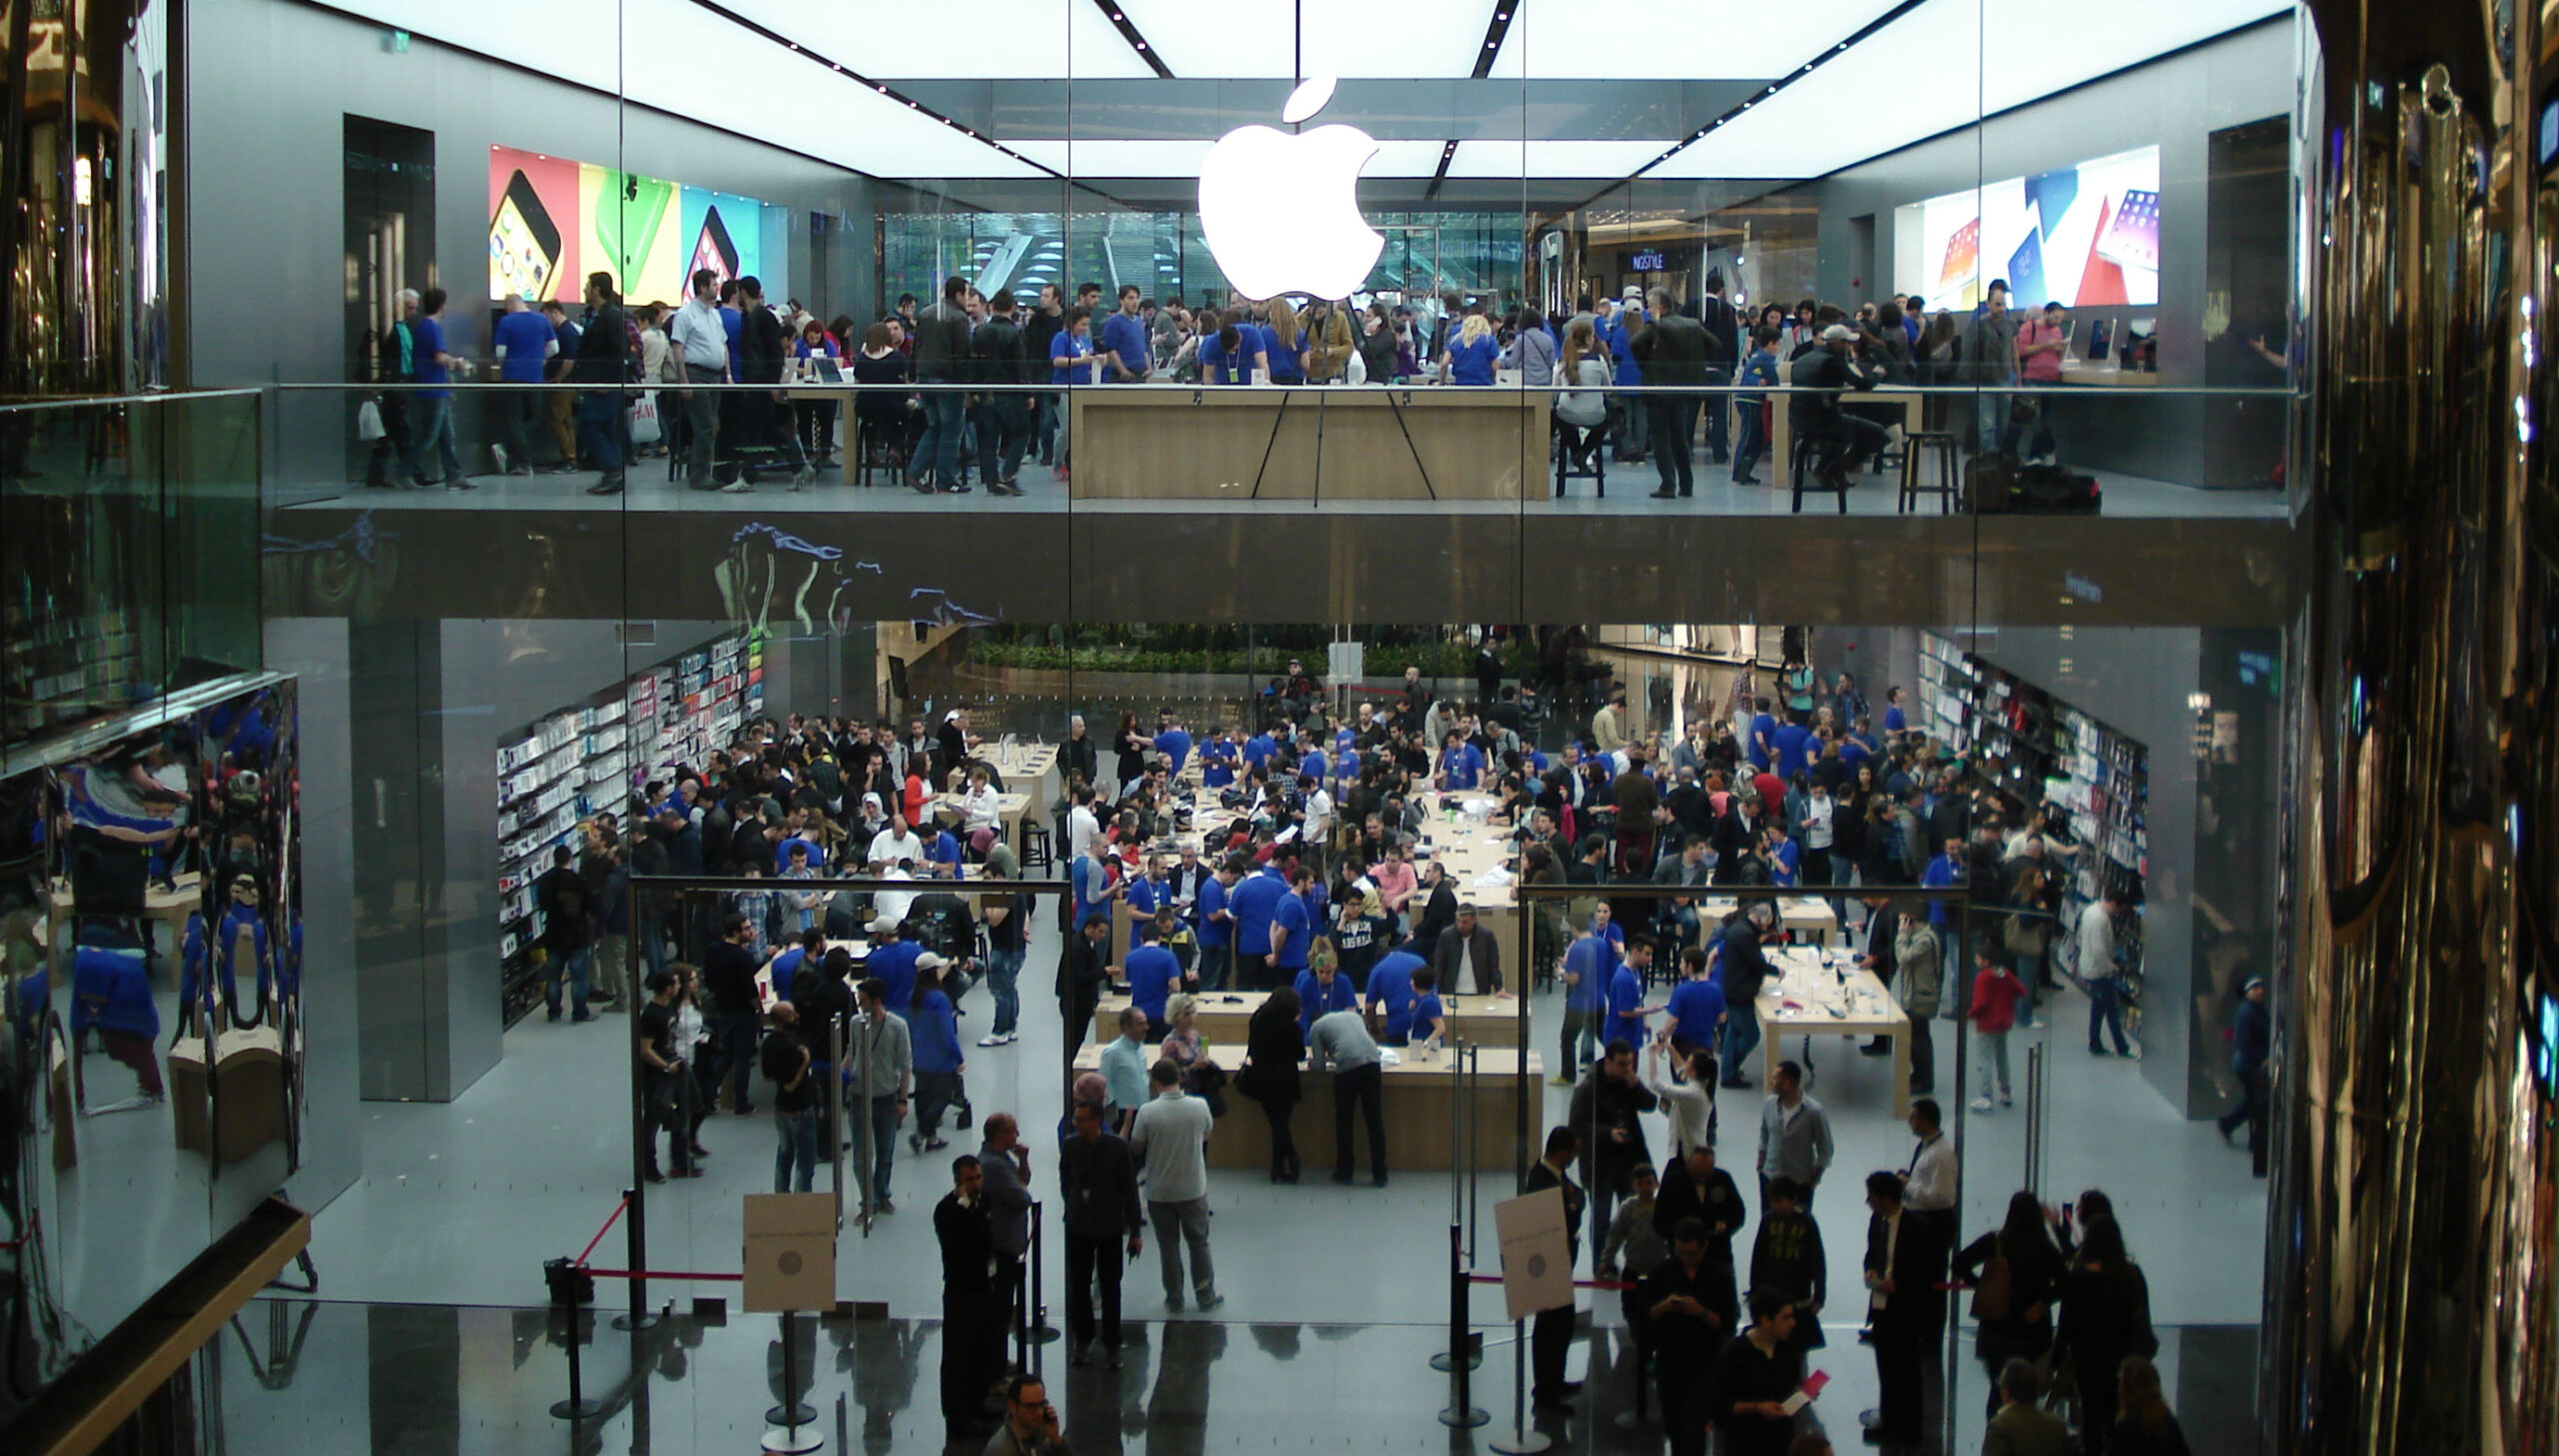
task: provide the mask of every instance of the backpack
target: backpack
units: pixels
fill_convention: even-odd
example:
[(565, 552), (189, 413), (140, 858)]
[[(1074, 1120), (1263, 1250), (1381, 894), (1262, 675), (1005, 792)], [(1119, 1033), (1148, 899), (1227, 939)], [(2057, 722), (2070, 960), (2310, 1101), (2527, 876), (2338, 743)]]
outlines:
[(2004, 1256), (1993, 1252), (1984, 1264), (1973, 1291), (1970, 1313), (1976, 1321), (1985, 1322), (2005, 1320), (2014, 1317), (2014, 1295), (2011, 1268)]

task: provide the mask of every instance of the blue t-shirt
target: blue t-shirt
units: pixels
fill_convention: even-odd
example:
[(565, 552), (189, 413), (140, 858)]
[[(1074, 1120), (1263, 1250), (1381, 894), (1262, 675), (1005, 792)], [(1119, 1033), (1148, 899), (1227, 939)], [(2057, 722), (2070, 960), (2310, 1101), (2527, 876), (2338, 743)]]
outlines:
[(865, 967), (865, 977), (881, 979), (887, 985), (886, 1006), (903, 1016), (908, 1010), (917, 976), (916, 961), (924, 949), (919, 942), (901, 939), (874, 945)]
[(1407, 1041), (1416, 1036), (1427, 1038), (1434, 1024), (1445, 1015), (1442, 999), (1434, 992), (1422, 993), (1414, 998), (1412, 1011), (1406, 1034)]
[(1367, 1007), (1383, 1009), (1382, 1036), (1387, 1043), (1399, 1043), (1407, 1039), (1411, 1027), (1413, 994), (1410, 976), (1426, 964), (1420, 956), (1409, 951), (1395, 950), (1381, 957), (1368, 969), (1364, 1000)]
[(955, 866), (960, 865), (964, 861), (961, 846), (957, 837), (947, 829), (940, 829), (927, 847), (927, 858), (929, 862)]
[(1122, 969), (1130, 984), (1133, 1003), (1147, 1011), (1154, 1034), (1160, 1033), (1166, 1018), (1166, 1006), (1171, 993), (1170, 982), (1182, 973), (1176, 953), (1160, 944), (1144, 944), (1128, 953)]
[(1839, 758), (1853, 776), (1854, 769), (1859, 762), (1871, 756), (1872, 750), (1865, 742), (1853, 735), (1839, 739)]
[(1142, 923), (1151, 919), (1156, 909), (1173, 899), (1173, 886), (1170, 880), (1157, 880), (1141, 874), (1130, 882), (1127, 895), (1131, 916), (1131, 946), (1140, 944)]
[(1800, 883), (1799, 870), (1801, 848), (1798, 842), (1789, 838), (1778, 845), (1775, 855), (1775, 863), (1772, 867), (1772, 877), (1774, 884), (1780, 887), (1794, 887)]
[(1167, 756), (1169, 775), (1179, 775), (1183, 770), (1193, 749), (1194, 741), (1191, 734), (1177, 727), (1159, 733), (1154, 740), (1158, 750)]
[(1202, 946), (1212, 948), (1223, 948), (1230, 943), (1234, 922), (1212, 919), (1213, 913), (1228, 908), (1232, 890), (1213, 874), (1203, 878), (1197, 902), (1198, 932)]
[(1776, 751), (1774, 770), (1779, 778), (1790, 780), (1793, 775), (1807, 767), (1806, 750), (1813, 737), (1810, 729), (1791, 722), (1776, 729), (1772, 736)]
[(951, 1073), (957, 1071), (962, 1061), (955, 1010), (947, 994), (937, 989), (927, 993), (923, 1005), (912, 1008), (909, 1017), (914, 1071), (921, 1073)]
[(1213, 740), (1199, 747), (1203, 770), (1203, 782), (1205, 787), (1218, 788), (1233, 784), (1236, 776), (1235, 766), (1239, 757), (1238, 745), (1231, 740)]
[(1302, 374), (1298, 361), (1298, 350), (1280, 346), (1275, 329), (1266, 324), (1256, 326), (1263, 337), (1263, 346), (1274, 383), (1302, 383)]
[(822, 868), (828, 860), (824, 846), (813, 840), (791, 837), (776, 844), (775, 872), (778, 876), (790, 868), (791, 851), (796, 844), (806, 850), (808, 866), (814, 870)]
[(1491, 385), (1500, 350), (1494, 336), (1488, 333), (1470, 343), (1452, 342), (1449, 347), (1451, 381), (1457, 385)]
[(1271, 734), (1265, 731), (1245, 741), (1242, 748), (1242, 755), (1246, 762), (1257, 766), (1266, 762), (1276, 754), (1277, 746)]
[(1883, 728), (1886, 732), (1900, 732), (1906, 729), (1906, 720), (1903, 712), (1897, 705), (1885, 709), (1883, 721)]
[(1329, 776), (1329, 766), (1324, 754), (1319, 750), (1310, 750), (1299, 760), (1299, 772), (1314, 777), (1319, 783)]
[(1565, 988), (1565, 1008), (1570, 1011), (1590, 1012), (1599, 1008), (1603, 992), (1613, 972), (1616, 957), (1614, 942), (1594, 936), (1585, 936), (1572, 942), (1564, 959), (1564, 970), (1579, 977)]
[(1267, 867), (1238, 882), (1228, 895), (1228, 906), (1235, 919), (1237, 930), (1236, 946), (1239, 953), (1245, 955), (1265, 955), (1271, 953), (1270, 933), (1275, 913), (1282, 899), (1291, 898), (1283, 881)]
[(555, 341), (554, 330), (542, 314), (527, 310), (503, 315), (492, 335), (493, 349), (502, 348), (506, 351), (501, 363), (501, 378), (509, 382), (523, 383), (540, 382), (545, 376), (546, 352)]
[[(436, 357), (446, 352), (444, 333), (439, 319), (421, 316), (411, 324), (415, 345), (414, 369), (416, 381), (422, 385), (445, 385), (451, 382), (450, 368)], [(425, 389), (417, 392), (421, 398), (451, 398), (450, 389)]]
[[(740, 382), (740, 374), (743, 316), (735, 307), (723, 306), (717, 309), (723, 325), (727, 350), (726, 377), (730, 382)], [(564, 343), (564, 354), (575, 354)]]
[(1446, 773), (1446, 787), (1450, 790), (1463, 790), (1476, 788), (1484, 765), (1480, 752), (1469, 743), (1461, 742), (1456, 749), (1443, 752), (1441, 764)]
[(1645, 316), (1639, 308), (1625, 307), (1618, 310), (1610, 324), (1607, 342), (1611, 353), (1615, 380), (1619, 385), (1636, 386), (1642, 382), (1640, 366), (1631, 353), (1631, 339), (1645, 321)]
[(1336, 972), (1326, 988), (1311, 969), (1299, 971), (1294, 978), (1293, 987), (1301, 1002), (1300, 1025), (1301, 1035), (1309, 1034), (1314, 1020), (1323, 1014), (1356, 1007), (1356, 993), (1347, 976)]
[(1620, 961), (1610, 981), (1607, 1004), (1609, 1012), (1608, 1037), (1625, 1040), (1630, 1046), (1640, 1047), (1643, 1042), (1643, 1021), (1637, 1013), (1642, 1004), (1642, 989), (1640, 979), (1631, 965)]
[[(1095, 352), (1090, 334), (1073, 334), (1062, 331), (1054, 337), (1050, 346), (1052, 358), (1073, 357), (1079, 360), (1089, 359)], [(1053, 383), (1059, 385), (1092, 384), (1090, 365), (1081, 363), (1061, 368), (1052, 363)]]
[[(560, 324), (556, 326), (555, 337), (559, 347), (557, 361), (573, 360), (578, 352), (583, 332), (582, 327), (564, 318)], [(738, 333), (734, 327), (731, 332), (731, 344), (733, 357)]]
[[(1922, 882), (1923, 887), (1935, 888), (1950, 887), (1957, 883), (1959, 868), (1956, 860), (1941, 852), (1929, 860), (1923, 871)], [(1932, 926), (1943, 929), (1949, 924), (1948, 901), (1942, 898), (1929, 901), (1929, 918)]]
[(1756, 767), (1764, 769), (1770, 767), (1771, 759), (1767, 751), (1760, 746), (1763, 737), (1773, 744), (1778, 730), (1778, 723), (1773, 715), (1762, 713), (1753, 718), (1746, 752), (1750, 762)]
[(1711, 980), (1683, 980), (1670, 994), (1666, 1009), (1672, 1019), (1674, 1037), (1693, 1046), (1714, 1047), (1716, 1043), (1716, 1027), (1725, 1014), (1725, 999), (1720, 986)]
[(1146, 329), (1142, 319), (1115, 311), (1101, 326), (1101, 341), (1096, 352), (1118, 354), (1120, 366), (1143, 378), (1149, 370), (1151, 358)]
[[(1281, 938), (1273, 948), (1276, 967), (1283, 970), (1300, 969), (1306, 966), (1311, 937), (1312, 920), (1306, 900), (1295, 894), (1282, 891), (1273, 913), (1277, 931)], [(1334, 984), (1347, 988), (1348, 980), (1337, 975)]]

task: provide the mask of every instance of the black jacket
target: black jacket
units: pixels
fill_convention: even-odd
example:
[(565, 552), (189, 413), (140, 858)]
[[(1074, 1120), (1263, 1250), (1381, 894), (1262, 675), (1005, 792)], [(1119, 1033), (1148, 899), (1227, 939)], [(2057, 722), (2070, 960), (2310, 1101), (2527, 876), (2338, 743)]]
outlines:
[(973, 1204), (963, 1204), (957, 1191), (944, 1195), (934, 1210), (933, 1221), (942, 1256), (944, 1289), (951, 1293), (983, 1292), (990, 1286), (993, 1268), (993, 1237), (989, 1205), (983, 1196)]
[(1478, 994), (1498, 993), (1502, 988), (1498, 939), (1479, 919), (1472, 937), (1461, 935), (1453, 923), (1440, 933), (1430, 951), (1430, 961), (1439, 978), (1439, 986), (1444, 993), (1456, 994), (1456, 974), (1461, 952), (1468, 952)]
[(975, 363), (973, 374), (975, 382), (991, 385), (1018, 385), (1029, 381), (1029, 356), (1023, 331), (1006, 318), (994, 318), (978, 327), (971, 338), (971, 350)]
[(1268, 1002), (1256, 1011), (1249, 1022), (1247, 1054), (1252, 1064), (1249, 1077), (1239, 1088), (1269, 1106), (1292, 1105), (1301, 1099), (1300, 1065), (1305, 1049), (1301, 1028), (1295, 1017), (1275, 1013)]
[(1708, 340), (1708, 361), (1715, 367), (1728, 368), (1737, 362), (1737, 352), (1740, 347), (1739, 322), (1730, 305), (1719, 296), (1707, 295), (1697, 302), (1697, 321), (1706, 333)]
[[(1650, 1160), (1637, 1114), (1656, 1110), (1660, 1102), (1656, 1094), (1639, 1082), (1623, 1083), (1595, 1066), (1572, 1091), (1567, 1122), (1581, 1138), (1581, 1165), (1586, 1178), (1595, 1170), (1610, 1171)], [(1622, 1143), (1610, 1136), (1613, 1130), (1627, 1133)]]
[(1106, 1132), (1090, 1143), (1080, 1135), (1070, 1135), (1059, 1157), (1059, 1177), (1066, 1229), (1073, 1236), (1095, 1239), (1114, 1239), (1141, 1232), (1146, 1212), (1140, 1197), (1133, 1157), (1124, 1139)]
[(1057, 975), (1057, 992), (1063, 1006), (1081, 1005), (1088, 1007), (1098, 1004), (1107, 980), (1108, 935), (1101, 942), (1080, 931), (1070, 935), (1062, 947)]
[(1890, 1236), (1885, 1217), (1870, 1213), (1863, 1271), (1887, 1275), (1895, 1283), (1895, 1292), (1887, 1296), (1884, 1306), (1873, 1313), (1873, 1322), (1879, 1331), (1889, 1328), (1914, 1337), (1942, 1320), (1944, 1295), (1934, 1287), (1945, 1276), (1947, 1255), (1932, 1219), (1912, 1216), (1906, 1209), (1901, 1215), (1897, 1240)]
[(767, 308), (759, 306), (743, 310), (738, 373), (741, 384), (777, 384), (781, 381), (785, 348), (784, 332), (780, 320)]
[(1708, 384), (1706, 373), (1712, 358), (1710, 341), (1706, 329), (1695, 320), (1674, 314), (1649, 322), (1629, 341), (1629, 350), (1642, 369), (1643, 383), (1672, 386)]
[[(1666, 1241), (1672, 1240), (1678, 1223), (1689, 1216), (1699, 1219), (1707, 1228), (1709, 1255), (1730, 1265), (1732, 1240), (1748, 1220), (1748, 1206), (1729, 1172), (1718, 1165), (1701, 1189), (1688, 1169), (1685, 1158), (1674, 1159), (1659, 1180), (1653, 1215), (1654, 1230)], [(1714, 1232), (1716, 1224), (1728, 1225), (1721, 1234)]]

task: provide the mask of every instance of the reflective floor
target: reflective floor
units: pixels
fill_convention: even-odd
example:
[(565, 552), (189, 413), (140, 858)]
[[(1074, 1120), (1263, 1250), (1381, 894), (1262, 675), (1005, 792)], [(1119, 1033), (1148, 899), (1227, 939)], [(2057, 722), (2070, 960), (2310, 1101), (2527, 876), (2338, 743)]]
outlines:
[[(731, 1315), (723, 1322), (678, 1316), (637, 1334), (612, 1329), (609, 1313), (581, 1318), (583, 1388), (603, 1412), (574, 1427), (548, 1412), (568, 1392), (567, 1320), (543, 1310), (430, 1305), (372, 1306), (279, 1299), (254, 1303), (205, 1357), (225, 1450), (276, 1456), (368, 1450), (410, 1456), (471, 1452), (681, 1453), (755, 1450), (781, 1389), (783, 1357), (777, 1317)], [(1451, 1382), (1427, 1363), (1446, 1341), (1432, 1326), (1192, 1322), (1133, 1325), (1125, 1370), (1067, 1370), (1054, 1343), (1040, 1352), (1068, 1440), (1077, 1453), (1479, 1451), (1511, 1431), (1512, 1356), (1506, 1342), (1490, 1345), (1471, 1398), (1495, 1418), (1470, 1432), (1441, 1425)], [(820, 1321), (797, 1319), (799, 1385), (828, 1449), (869, 1453), (979, 1452), (986, 1439), (955, 1438), (940, 1417), (937, 1388), (942, 1328), (931, 1320)], [(2196, 1452), (2246, 1451), (2255, 1349), (2252, 1328), (2161, 1328), (2163, 1384)], [(1630, 1356), (1613, 1330), (1576, 1343), (1572, 1369), (1591, 1378), (1579, 1413), (1531, 1420), (1563, 1452), (1655, 1453), (1664, 1447), (1656, 1422), (1636, 1417)], [(1841, 1450), (1858, 1449), (1855, 1413), (1873, 1400), (1872, 1363), (1842, 1330), (1818, 1365), (1835, 1378), (1805, 1421), (1820, 1420)], [(1981, 1374), (1958, 1350), (1953, 1398), (1968, 1416), (1952, 1450), (1977, 1450)], [(1931, 1407), (1944, 1400), (1944, 1364), (1930, 1374)]]

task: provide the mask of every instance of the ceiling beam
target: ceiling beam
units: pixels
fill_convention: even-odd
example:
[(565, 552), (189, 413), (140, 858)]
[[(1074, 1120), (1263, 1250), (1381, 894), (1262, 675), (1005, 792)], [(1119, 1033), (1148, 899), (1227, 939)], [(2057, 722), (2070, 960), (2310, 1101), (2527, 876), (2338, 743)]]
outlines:
[(1174, 79), (1174, 73), (1140, 31), (1134, 22), (1126, 16), (1118, 0), (1094, 0), (1094, 4), (1103, 12), (1107, 19), (1131, 46), (1134, 52), (1162, 79)]
[(1492, 0), (1493, 12), (1487, 28), (1485, 40), (1474, 61), (1471, 76), (1475, 79), (1483, 79), (1488, 77), (1510, 28), (1513, 15), (1523, 0)]

